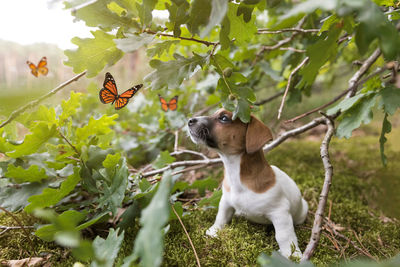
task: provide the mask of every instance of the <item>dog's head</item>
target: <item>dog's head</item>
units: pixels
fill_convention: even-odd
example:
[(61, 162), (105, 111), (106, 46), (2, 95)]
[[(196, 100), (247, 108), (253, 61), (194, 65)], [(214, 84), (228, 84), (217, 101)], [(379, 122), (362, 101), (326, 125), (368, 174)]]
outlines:
[(261, 149), (268, 141), (272, 140), (272, 135), (270, 129), (259, 120), (252, 115), (251, 118), (250, 123), (243, 123), (238, 118), (232, 121), (232, 113), (224, 109), (220, 109), (210, 116), (204, 116), (191, 118), (188, 122), (190, 136), (193, 142), (197, 144), (203, 144), (211, 148), (218, 150), (220, 153), (229, 155), (238, 154), (245, 152), (249, 154), (253, 153)]

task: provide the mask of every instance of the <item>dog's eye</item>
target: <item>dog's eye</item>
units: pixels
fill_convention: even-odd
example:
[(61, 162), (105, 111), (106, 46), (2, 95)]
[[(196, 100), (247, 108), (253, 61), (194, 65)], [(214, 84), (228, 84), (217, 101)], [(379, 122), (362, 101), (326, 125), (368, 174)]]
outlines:
[(229, 122), (230, 120), (230, 118), (226, 115), (225, 114), (221, 116), (220, 115), (219, 120), (222, 122)]

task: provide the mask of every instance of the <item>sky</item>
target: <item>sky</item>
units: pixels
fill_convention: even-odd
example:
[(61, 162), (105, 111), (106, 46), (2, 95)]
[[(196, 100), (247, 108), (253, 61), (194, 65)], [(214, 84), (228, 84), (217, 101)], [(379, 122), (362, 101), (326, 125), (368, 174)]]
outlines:
[(23, 45), (43, 42), (56, 44), (62, 49), (69, 49), (77, 47), (69, 41), (76, 36), (83, 38), (90, 37), (90, 31), (94, 28), (89, 28), (81, 21), (73, 23), (74, 17), (70, 15), (70, 11), (63, 9), (62, 1), (58, 1), (50, 5), (48, 0), (11, 0), (2, 2), (2, 11), (0, 17), (0, 39), (9, 41), (13, 41)]

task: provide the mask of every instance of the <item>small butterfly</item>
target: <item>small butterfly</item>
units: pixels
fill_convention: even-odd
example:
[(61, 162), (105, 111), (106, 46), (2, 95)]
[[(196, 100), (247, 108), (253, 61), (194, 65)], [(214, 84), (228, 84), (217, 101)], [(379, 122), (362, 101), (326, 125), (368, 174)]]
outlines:
[(140, 84), (133, 87), (127, 90), (123, 93), (119, 95), (118, 93), (116, 84), (114, 78), (108, 71), (105, 75), (105, 81), (104, 79), (103, 87), (99, 92), (100, 101), (105, 104), (111, 103), (114, 104), (115, 102), (115, 109), (118, 110), (124, 107), (128, 104), (130, 98), (134, 96), (139, 89), (144, 85)]
[(161, 95), (158, 94), (160, 101), (162, 110), (166, 112), (168, 109), (172, 111), (175, 111), (177, 108), (178, 96), (174, 96), (168, 103)]
[(47, 59), (46, 57), (42, 57), (42, 58), (39, 62), (37, 66), (31, 62), (29, 61), (26, 62), (31, 70), (31, 73), (36, 77), (38, 77), (40, 73), (42, 75), (47, 75), (48, 71), (48, 68), (46, 67), (47, 63)]

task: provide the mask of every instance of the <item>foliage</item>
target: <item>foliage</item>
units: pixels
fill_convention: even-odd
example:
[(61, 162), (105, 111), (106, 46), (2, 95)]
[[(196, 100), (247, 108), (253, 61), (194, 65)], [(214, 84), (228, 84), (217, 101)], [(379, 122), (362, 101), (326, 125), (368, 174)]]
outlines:
[[(292, 106), (301, 102), (304, 96), (312, 96), (315, 89), (326, 88), (336, 78), (343, 75), (341, 71), (353, 72), (348, 66), (352, 61), (366, 58), (378, 47), (382, 54), (372, 68), (385, 68), (388, 62), (397, 60), (400, 54), (400, 36), (397, 30), (399, 16), (396, 2), (363, 0), (347, 1), (337, 0), (275, 1), (255, 0), (233, 1), (211, 0), (161, 0), (137, 1), (115, 0), (82, 1), (66, 0), (65, 7), (72, 10), (72, 15), (93, 29), (91, 38), (72, 38), (77, 49), (64, 51), (67, 58), (65, 65), (72, 67), (74, 72), (87, 71), (87, 77), (101, 76), (102, 70), (117, 63), (127, 53), (138, 53), (145, 49), (152, 70), (144, 79), (146, 89), (135, 96), (127, 107), (117, 112), (109, 106), (101, 106), (97, 96), (100, 84), (89, 84), (86, 94), (71, 92), (70, 98), (59, 105), (42, 105), (32, 112), (21, 115), (16, 122), (0, 129), (0, 153), (4, 154), (0, 163), (0, 205), (12, 211), (24, 210), (41, 218), (48, 223), (37, 228), (35, 234), (42, 239), (70, 248), (77, 258), (101, 266), (113, 265), (125, 235), (122, 229), (129, 229), (130, 223), (140, 216), (141, 229), (137, 235), (129, 256), (124, 261), (126, 266), (139, 262), (143, 266), (159, 266), (163, 258), (163, 237), (168, 229), (168, 223), (177, 218), (169, 212), (171, 203), (182, 217), (185, 213), (181, 203), (176, 202), (179, 195), (194, 188), (202, 196), (216, 188), (218, 183), (213, 177), (190, 183), (178, 181), (168, 173), (149, 181), (135, 171), (145, 164), (152, 163), (152, 168), (163, 168), (177, 159), (170, 155), (173, 148), (174, 133), (185, 129), (187, 116), (205, 105), (220, 104), (244, 122), (249, 122), (251, 114), (260, 110), (265, 113), (266, 109), (256, 105), (257, 98), (264, 98), (265, 88), (290, 89), (286, 104)], [(349, 138), (354, 130), (372, 121), (374, 111), (382, 110), (383, 118), (380, 145), (382, 162), (387, 163), (384, 146), (392, 126), (390, 122), (400, 104), (397, 70), (392, 75), (372, 76), (365, 80), (354, 97), (344, 99), (328, 111), (329, 115), (340, 112), (337, 136)], [(160, 110), (155, 89), (171, 96), (179, 95), (178, 111), (165, 113)], [(111, 228), (105, 240), (96, 234), (94, 241), (84, 238), (82, 231), (93, 225), (107, 222)], [(200, 201), (200, 207), (216, 206), (222, 191), (214, 191), (211, 197)], [(307, 29), (312, 32), (284, 31), (280, 33), (269, 33), (264, 29), (277, 30), (286, 28)], [(154, 10), (169, 13), (168, 19), (160, 18)], [(306, 64), (295, 73), (296, 67), (308, 57)]]

